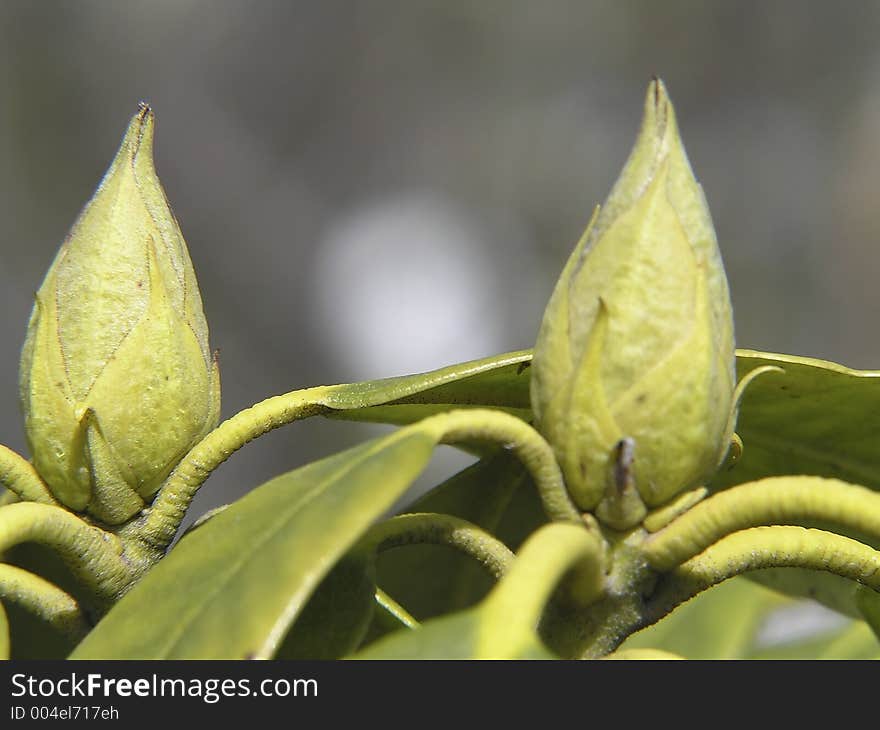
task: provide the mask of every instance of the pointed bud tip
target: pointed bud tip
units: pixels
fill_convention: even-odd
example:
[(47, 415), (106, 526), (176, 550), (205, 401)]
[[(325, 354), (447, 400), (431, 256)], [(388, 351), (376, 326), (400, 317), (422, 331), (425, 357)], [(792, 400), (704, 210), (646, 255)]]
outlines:
[(152, 155), (153, 127), (155, 115), (150, 105), (142, 99), (138, 104), (138, 111), (131, 119), (121, 148), (128, 150), (129, 157), (133, 160), (143, 151)]
[(665, 85), (661, 78), (655, 75), (652, 75), (648, 90), (649, 96), (653, 96), (655, 106), (659, 106), (664, 101), (668, 101), (668, 93)]
[(653, 76), (647, 90), (645, 102), (643, 129), (653, 129), (658, 138), (662, 138), (666, 133), (668, 120), (675, 117), (669, 96), (665, 85), (659, 77)]
[[(554, 449), (574, 502), (613, 529), (627, 529), (643, 519), (646, 507), (657, 506), (711, 477), (730, 441), (735, 358), (732, 315), (726, 278), (706, 201), (690, 167), (665, 84), (655, 76), (647, 86), (642, 124), (635, 144), (601, 211), (567, 263), (547, 306), (535, 346), (530, 391), (536, 426)], [(638, 454), (620, 465), (621, 439), (632, 439)]]

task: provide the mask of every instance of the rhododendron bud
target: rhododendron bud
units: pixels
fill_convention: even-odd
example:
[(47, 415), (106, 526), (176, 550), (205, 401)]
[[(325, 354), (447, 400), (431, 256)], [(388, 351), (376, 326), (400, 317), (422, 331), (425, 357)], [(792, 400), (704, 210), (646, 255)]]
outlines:
[(708, 479), (725, 456), (732, 435), (735, 364), (732, 311), (726, 278), (707, 204), (690, 166), (678, 132), (674, 112), (662, 82), (654, 80), (648, 89), (641, 132), (622, 172), (603, 207), (596, 214), (566, 266), (545, 312), (534, 354), (531, 395), (539, 429), (553, 447), (576, 505), (613, 527), (623, 530), (638, 523), (647, 510)]
[(208, 331), (198, 287), (187, 247), (155, 172), (152, 152), (154, 116), (144, 104), (132, 120), (117, 155), (90, 202), (84, 208), (61, 247), (38, 292), (21, 358), (20, 397), (33, 464), (59, 502), (107, 524), (121, 524), (137, 513), (149, 502), (180, 458), (218, 423), (220, 404), (219, 370), (208, 344)]

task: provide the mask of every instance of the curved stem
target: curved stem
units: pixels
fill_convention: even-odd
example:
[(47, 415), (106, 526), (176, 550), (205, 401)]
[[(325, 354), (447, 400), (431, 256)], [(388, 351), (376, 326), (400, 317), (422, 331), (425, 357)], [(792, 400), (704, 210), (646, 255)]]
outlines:
[(134, 523), (127, 533), (163, 550), (170, 544), (196, 492), (212, 472), (236, 451), (250, 441), (272, 430), (297, 420), (319, 414), (330, 409), (323, 403), (337, 386), (321, 386), (269, 398), (230, 417), (210, 433), (185, 456), (165, 482), (153, 503), (142, 518)]
[(402, 628), (413, 629), (418, 628), (419, 622), (396, 601), (380, 588), (376, 588), (375, 601), (383, 616), (388, 617), (388, 623), (393, 624), (393, 628)]
[(485, 600), (486, 610), (494, 611), (503, 625), (493, 627), (492, 640), (502, 642), (509, 631), (511, 636), (520, 635), (523, 626), (536, 629), (547, 604), (559, 582), (568, 572), (574, 571), (571, 587), (573, 597), (580, 603), (586, 605), (600, 595), (604, 587), (603, 552), (598, 538), (585, 528), (563, 523), (554, 523), (540, 528), (525, 542), (507, 573)]
[(12, 565), (0, 564), (0, 600), (9, 603), (16, 603), (57, 629), (63, 634), (77, 642), (91, 629), (75, 599), (48, 581), (27, 571)]
[[(332, 408), (354, 407), (371, 404), (366, 396), (349, 397), (350, 404), (341, 396), (346, 386), (321, 386), (268, 399), (237, 414), (221, 424), (186, 455), (166, 481), (152, 505), (141, 518), (130, 523), (118, 534), (141, 541), (153, 549), (164, 550), (171, 542), (195, 493), (211, 472), (239, 448), (256, 437), (295, 420), (325, 412)], [(470, 409), (452, 411), (432, 416), (414, 424), (409, 428), (430, 429), (443, 444), (464, 440), (483, 440), (507, 446), (524, 464), (534, 480), (548, 516), (554, 520), (581, 522), (581, 515), (569, 497), (551, 447), (533, 428), (515, 416), (491, 409)]]
[(142, 518), (129, 526), (127, 535), (157, 549), (165, 550), (171, 542), (195, 493), (211, 473), (233, 453), (253, 439), (279, 427), (310, 416), (348, 410), (355, 410), (385, 404), (405, 398), (412, 398), (425, 391), (504, 366), (526, 362), (530, 359), (530, 350), (506, 353), (488, 362), (481, 360), (450, 366), (423, 374), (414, 380), (410, 375), (363, 383), (321, 386), (295, 391), (269, 398), (236, 414), (219, 425), (186, 455), (168, 478), (150, 508)]
[(32, 464), (19, 454), (5, 446), (0, 445), (0, 484), (16, 495), (22, 500), (50, 505), (58, 505), (48, 488), (36, 471)]
[(364, 539), (369, 549), (379, 552), (412, 544), (426, 544), (444, 545), (455, 549), (475, 559), (491, 574), (497, 579), (504, 575), (515, 555), (500, 541), (476, 525), (460, 518), (445, 514), (425, 513), (413, 513), (394, 517), (373, 527)]
[(701, 552), (725, 535), (751, 527), (811, 520), (819, 520), (867, 535), (880, 541), (880, 494), (866, 488), (831, 479), (816, 477), (797, 476), (768, 478), (730, 488), (703, 501), (643, 542), (640, 548), (652, 567), (662, 571), (668, 570)]
[(745, 529), (727, 536), (678, 567), (663, 579), (657, 592), (648, 600), (647, 623), (652, 623), (671, 611), (675, 607), (714, 585), (734, 576), (750, 571), (774, 567), (794, 567), (825, 571), (856, 581), (876, 591), (880, 591), (880, 552), (855, 540), (821, 530), (792, 526), (774, 526)]
[(20, 502), (0, 508), (0, 553), (20, 543), (35, 542), (43, 544), (59, 553), (77, 577), (103, 601), (112, 601), (126, 590), (144, 566), (140, 564), (143, 556), (127, 554), (123, 542), (115, 536), (87, 523), (72, 513), (60, 507), (26, 502)]
[(552, 521), (583, 523), (582, 515), (571, 499), (565, 486), (561, 471), (551, 447), (536, 430), (520, 419), (501, 411), (486, 409), (453, 410), (434, 416), (422, 422), (426, 427), (429, 421), (437, 428), (441, 443), (450, 444), (470, 440), (488, 441), (508, 448), (524, 465), (533, 479), (546, 514)]

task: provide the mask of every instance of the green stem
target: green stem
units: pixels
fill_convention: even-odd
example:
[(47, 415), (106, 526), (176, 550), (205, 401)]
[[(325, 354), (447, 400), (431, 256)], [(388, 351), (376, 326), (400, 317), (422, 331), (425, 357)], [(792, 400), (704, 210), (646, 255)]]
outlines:
[(450, 444), (471, 440), (492, 442), (508, 448), (524, 465), (533, 479), (546, 514), (552, 521), (583, 523), (582, 515), (572, 501), (565, 486), (562, 474), (551, 447), (536, 430), (520, 419), (501, 411), (486, 409), (451, 410), (420, 422), (427, 428), (429, 421), (436, 430), (441, 443)]
[(0, 483), (22, 500), (50, 505), (58, 505), (48, 488), (36, 471), (32, 464), (14, 451), (0, 444)]
[(103, 602), (111, 602), (121, 595), (146, 567), (147, 557), (130, 551), (119, 538), (87, 523), (74, 514), (60, 507), (26, 502), (21, 502), (0, 507), (0, 554), (19, 543), (35, 542), (45, 545), (59, 553), (77, 577)]
[(799, 476), (769, 478), (733, 487), (701, 502), (642, 543), (641, 549), (652, 567), (665, 572), (698, 554), (724, 536), (751, 527), (814, 520), (820, 520), (846, 530), (854, 530), (880, 541), (880, 494), (866, 488), (831, 479)]
[(90, 628), (77, 602), (68, 594), (44, 579), (18, 567), (0, 563), (0, 600), (9, 603), (16, 603), (54, 627), (62, 633), (75, 641), (82, 639)]
[[(347, 405), (353, 407), (370, 404), (366, 395), (345, 405), (339, 395), (344, 386), (321, 386), (268, 399), (237, 414), (221, 424), (186, 455), (166, 481), (152, 505), (141, 518), (130, 523), (118, 534), (143, 542), (152, 549), (163, 550), (170, 544), (196, 491), (212, 472), (239, 448), (260, 435), (293, 421)], [(468, 440), (488, 441), (508, 447), (523, 463), (533, 478), (547, 514), (553, 520), (580, 522), (582, 517), (568, 495), (551, 447), (535, 430), (518, 418), (500, 411), (485, 409), (468, 409), (447, 412), (427, 418), (410, 427), (434, 431), (439, 442), (446, 443)]]
[(270, 431), (294, 421), (322, 413), (329, 409), (324, 403), (337, 386), (321, 386), (269, 398), (236, 414), (219, 425), (188, 453), (169, 476), (152, 505), (126, 532), (126, 536), (137, 538), (159, 550), (164, 550), (171, 542), (196, 492), (212, 472), (236, 451), (250, 441)]
[(422, 375), (415, 385), (410, 377), (392, 378), (367, 383), (321, 386), (295, 391), (269, 398), (236, 414), (222, 423), (186, 455), (166, 481), (151, 507), (141, 519), (130, 525), (126, 535), (143, 542), (155, 549), (165, 550), (171, 542), (195, 493), (210, 474), (232, 454), (251, 440), (286, 424), (315, 415), (366, 408), (405, 398), (418, 398), (419, 393), (499, 367), (528, 361), (530, 351), (519, 351), (496, 357), (488, 368), (484, 361), (476, 361), (439, 369)]
[(513, 553), (500, 541), (476, 525), (460, 518), (445, 514), (425, 513), (412, 513), (391, 518), (373, 527), (364, 539), (368, 548), (378, 552), (413, 544), (426, 544), (444, 545), (455, 549), (475, 559), (496, 579), (504, 575), (514, 557)]
[(596, 536), (585, 528), (563, 523), (554, 523), (540, 528), (525, 542), (507, 573), (484, 601), (485, 610), (493, 612), (498, 618), (486, 640), (493, 646), (481, 646), (480, 656), (507, 656), (508, 644), (519, 641), (526, 632), (536, 630), (547, 603), (562, 578), (572, 571), (571, 595), (579, 604), (586, 605), (600, 596), (604, 588), (603, 552), (601, 544)]
[(414, 629), (419, 627), (419, 622), (396, 601), (380, 588), (376, 588), (375, 599), (377, 605), (383, 616), (389, 617), (393, 623), (395, 628), (401, 628)]
[(646, 625), (658, 620), (678, 605), (716, 584), (734, 576), (750, 571), (776, 567), (794, 567), (825, 571), (856, 581), (876, 591), (880, 591), (880, 552), (855, 540), (821, 530), (794, 526), (753, 527), (728, 535), (675, 569), (663, 579), (657, 591), (647, 602)]

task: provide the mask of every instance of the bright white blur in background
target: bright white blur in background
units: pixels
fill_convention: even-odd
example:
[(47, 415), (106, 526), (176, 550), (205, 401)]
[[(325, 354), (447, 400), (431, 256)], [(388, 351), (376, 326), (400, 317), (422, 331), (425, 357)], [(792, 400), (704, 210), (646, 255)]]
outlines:
[(436, 195), (424, 193), (391, 196), (351, 212), (329, 227), (319, 246), (309, 299), (314, 303), (314, 323), (327, 331), (325, 343), (333, 356), (345, 365), (340, 377), (349, 381), (432, 370), (440, 364), (466, 360), (504, 351), (502, 310), (496, 305), (506, 297), (501, 275), (508, 262), (493, 266), (484, 232), (465, 213)]

